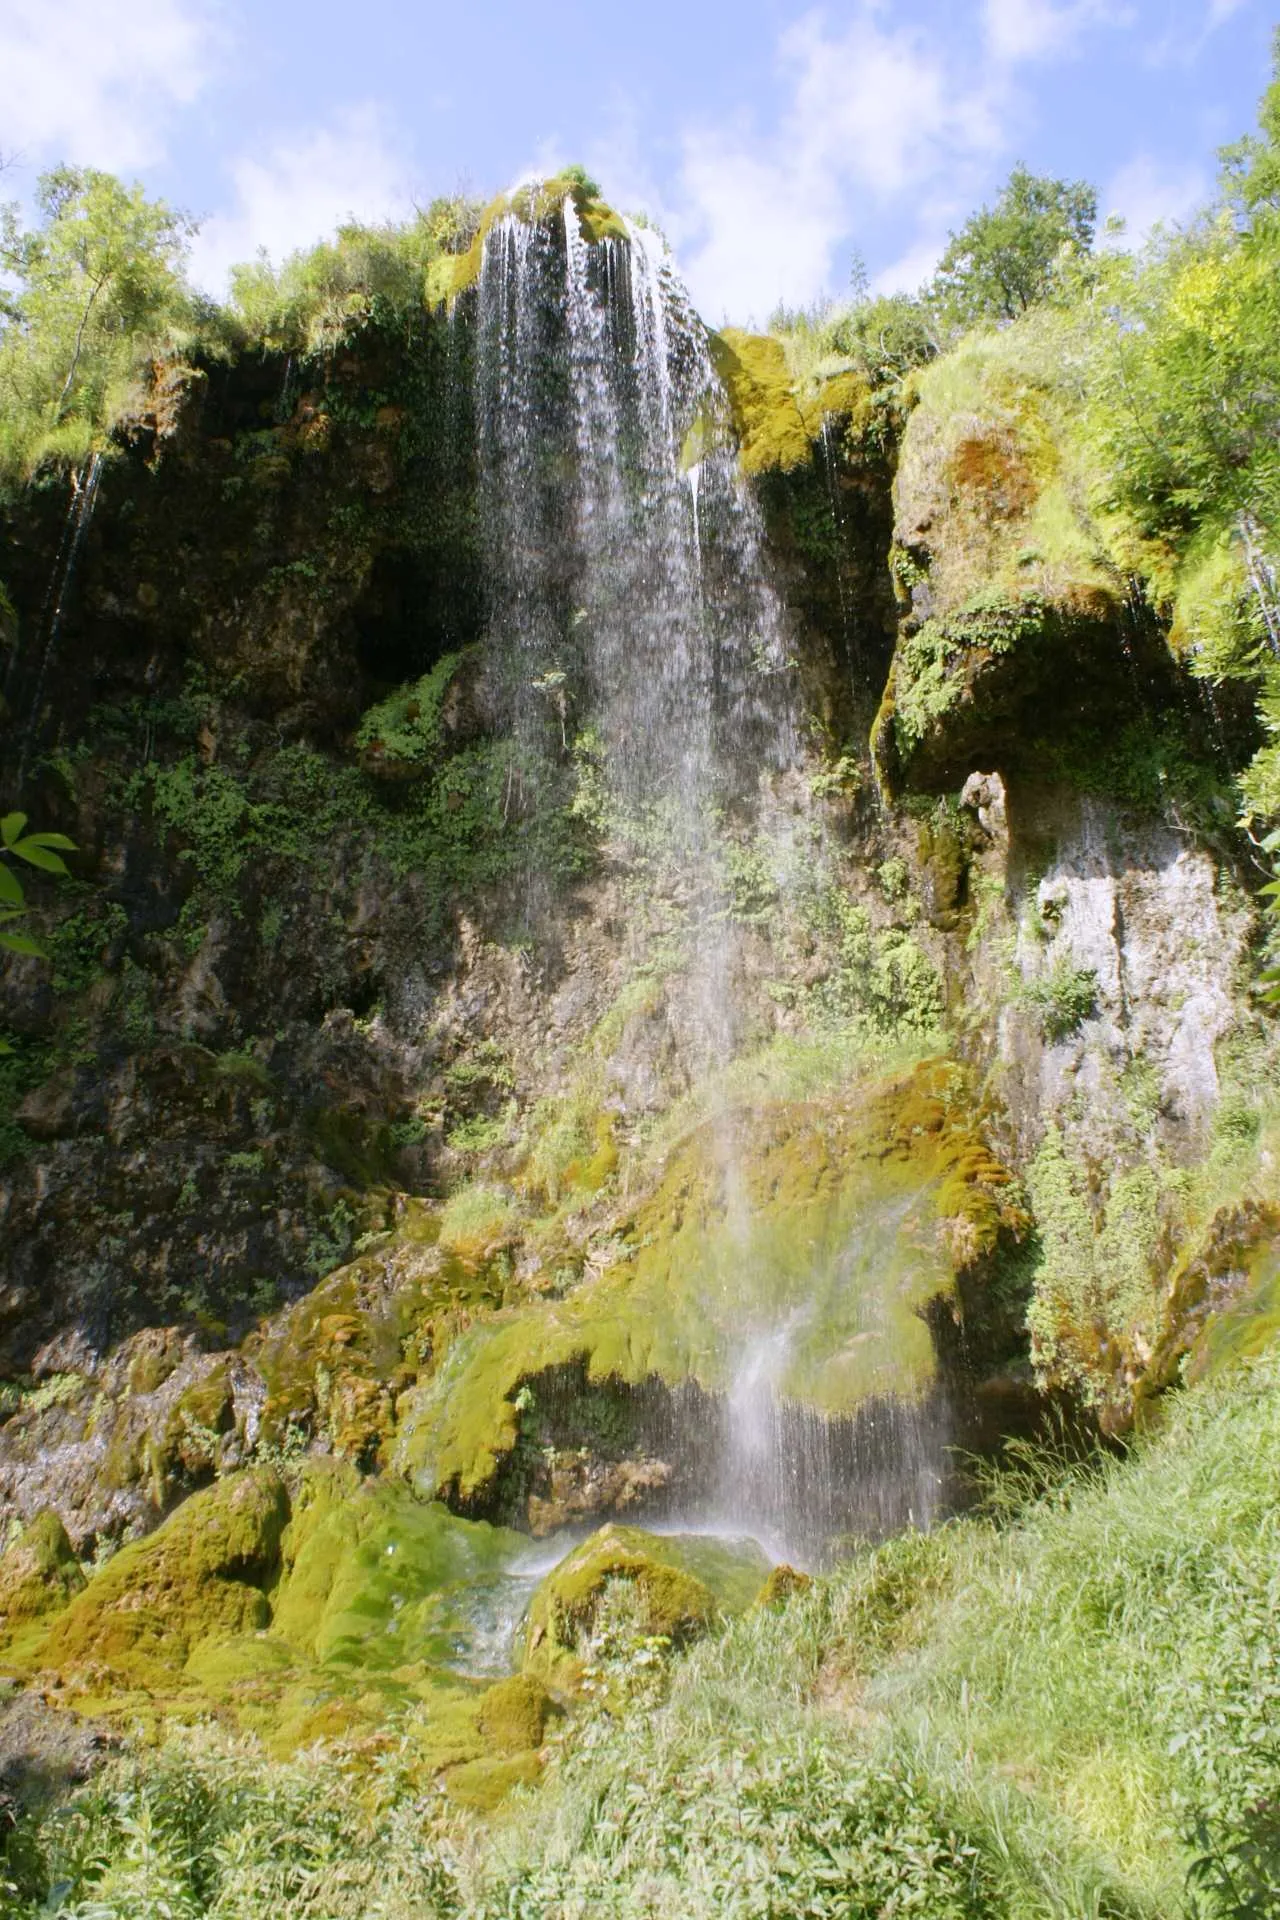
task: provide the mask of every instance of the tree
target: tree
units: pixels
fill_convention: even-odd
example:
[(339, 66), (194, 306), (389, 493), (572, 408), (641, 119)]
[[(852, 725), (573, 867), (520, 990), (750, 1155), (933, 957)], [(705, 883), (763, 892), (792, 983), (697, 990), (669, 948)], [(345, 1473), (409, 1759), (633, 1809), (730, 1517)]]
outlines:
[(25, 231), (13, 205), (0, 212), (0, 267), (9, 282), (0, 319), (0, 469), (23, 477), (49, 456), (75, 464), (98, 444), (110, 427), (143, 363), (192, 312), (181, 268), (192, 224), (185, 216), (96, 169), (62, 167), (41, 176), (36, 197), (42, 224)]
[(1032, 175), (1025, 167), (1017, 167), (993, 208), (982, 207), (950, 240), (930, 292), (949, 320), (961, 325), (1010, 322), (1053, 291), (1064, 251), (1086, 253), (1091, 249), (1097, 214), (1097, 193), (1088, 184)]

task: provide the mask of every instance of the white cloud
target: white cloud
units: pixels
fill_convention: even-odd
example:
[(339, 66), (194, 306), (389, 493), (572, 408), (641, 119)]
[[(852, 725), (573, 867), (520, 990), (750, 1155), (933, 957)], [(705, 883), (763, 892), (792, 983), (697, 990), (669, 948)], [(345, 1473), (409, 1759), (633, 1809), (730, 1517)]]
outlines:
[(1099, 197), (1100, 223), (1113, 214), (1121, 216), (1126, 223), (1121, 245), (1139, 246), (1157, 224), (1171, 224), (1186, 217), (1207, 199), (1209, 184), (1204, 171), (1194, 165), (1165, 165), (1148, 155), (1140, 155), (1120, 169), (1111, 179)]
[(866, 0), (845, 33), (830, 35), (819, 15), (805, 16), (779, 42), (778, 77), (785, 105), (775, 128), (763, 138), (751, 126), (693, 130), (685, 138), (672, 238), (682, 249), (691, 292), (704, 313), (763, 319), (780, 297), (793, 302), (816, 298), (831, 283), (836, 245), (855, 222), (860, 199), (882, 204), (979, 170), (1004, 143), (1000, 83), (980, 75), (967, 84), (946, 49), (913, 27), (882, 25), (873, 0)]
[(370, 104), (345, 111), (330, 124), (280, 142), (264, 156), (242, 155), (230, 168), (235, 196), (233, 209), (206, 220), (193, 245), (190, 266), (194, 281), (217, 297), (224, 293), (228, 269), (264, 249), (275, 260), (328, 236), (349, 217), (371, 222), (404, 217), (410, 209), (409, 168), (376, 109)]
[(983, 23), (987, 45), (993, 59), (1009, 64), (1065, 56), (1075, 49), (1087, 28), (1101, 21), (1120, 24), (1126, 16), (1102, 0), (1069, 0), (1069, 4), (1055, 4), (1055, 0), (983, 0)]
[(1210, 0), (1208, 11), (1208, 27), (1210, 31), (1222, 24), (1242, 9), (1250, 0)]
[(947, 244), (947, 236), (943, 234), (920, 239), (898, 258), (875, 275), (871, 283), (871, 292), (878, 294), (888, 294), (898, 292), (915, 293), (931, 279)]
[(182, 0), (6, 0), (0, 12), (0, 140), (26, 160), (39, 164), (65, 160), (117, 170), (143, 167), (163, 154), (170, 113), (194, 100), (210, 74), (215, 39), (202, 15)]

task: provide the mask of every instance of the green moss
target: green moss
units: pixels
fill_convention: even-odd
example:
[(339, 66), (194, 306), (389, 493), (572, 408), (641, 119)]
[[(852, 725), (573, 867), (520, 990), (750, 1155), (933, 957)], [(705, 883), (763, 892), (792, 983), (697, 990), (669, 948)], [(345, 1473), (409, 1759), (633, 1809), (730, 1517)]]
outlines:
[(479, 281), (486, 238), (496, 223), (510, 215), (532, 225), (554, 220), (567, 198), (572, 198), (585, 240), (592, 245), (607, 237), (629, 239), (628, 227), (620, 215), (602, 199), (596, 186), (580, 169), (571, 167), (546, 181), (539, 181), (496, 197), (483, 212), (476, 232), (466, 252), (442, 256), (428, 264), (425, 286), (426, 299), (429, 306), (450, 305)]
[(274, 1603), (273, 1634), (323, 1663), (364, 1671), (391, 1671), (409, 1661), (448, 1662), (465, 1636), (467, 1596), (477, 1581), (494, 1577), (523, 1546), (522, 1537), (456, 1518), (440, 1505), (422, 1505), (401, 1482), (360, 1479), (349, 1469), (316, 1467), (309, 1470), (295, 1499), (294, 1512), (281, 1544), (282, 1572)]
[(809, 461), (812, 441), (794, 392), (791, 374), (783, 344), (774, 337), (729, 328), (709, 337), (714, 368), (725, 389), (740, 444), (740, 461), (745, 472), (758, 473), (771, 469), (791, 470)]
[(753, 1601), (769, 1563), (754, 1541), (731, 1542), (693, 1535), (655, 1535), (633, 1527), (607, 1525), (570, 1553), (541, 1583), (530, 1604), (525, 1642), (525, 1668), (565, 1684), (573, 1679), (573, 1663), (591, 1637), (599, 1611), (613, 1585), (624, 1582), (631, 1590), (635, 1632), (679, 1645), (707, 1629), (722, 1614), (743, 1613)]
[(478, 1708), (478, 1725), (484, 1736), (499, 1754), (520, 1753), (542, 1746), (553, 1703), (545, 1688), (531, 1675), (519, 1674), (497, 1683), (485, 1692)]
[[(878, 1392), (912, 1398), (930, 1388), (936, 1359), (921, 1309), (952, 1287), (956, 1270), (991, 1250), (1002, 1229), (1020, 1230), (1024, 1219), (1012, 1201), (1008, 1175), (976, 1132), (963, 1075), (936, 1063), (904, 1081), (831, 1102), (779, 1103), (698, 1128), (674, 1151), (658, 1183), (622, 1224), (618, 1259), (564, 1299), (515, 1308), (479, 1321), (454, 1341), (432, 1378), (401, 1399), (394, 1460), (422, 1492), (483, 1504), (521, 1432), (517, 1401), (523, 1384), (558, 1367), (582, 1367), (587, 1384), (696, 1381), (709, 1390), (724, 1390), (746, 1331), (799, 1317), (782, 1391), (828, 1413), (848, 1412)], [(731, 1205), (723, 1147), (723, 1127), (731, 1125), (738, 1194)]]
[(164, 1685), (178, 1677), (192, 1649), (201, 1641), (266, 1627), (271, 1615), (264, 1589), (274, 1576), (289, 1508), (285, 1486), (274, 1473), (259, 1471), (233, 1476), (190, 1498), (149, 1538), (125, 1547), (102, 1568), (55, 1621), (42, 1650), (42, 1663), (69, 1673), (103, 1667), (127, 1682)]
[(811, 1589), (813, 1584), (811, 1576), (786, 1564), (781, 1564), (772, 1568), (756, 1597), (755, 1605), (766, 1608), (783, 1606), (794, 1597)]
[(0, 1558), (0, 1637), (9, 1638), (18, 1630), (65, 1606), (87, 1584), (60, 1517), (46, 1509), (28, 1524)]
[(529, 1753), (505, 1759), (481, 1759), (467, 1762), (451, 1770), (446, 1776), (444, 1785), (449, 1799), (457, 1806), (476, 1812), (491, 1812), (515, 1787), (536, 1785), (542, 1766), (536, 1755)]

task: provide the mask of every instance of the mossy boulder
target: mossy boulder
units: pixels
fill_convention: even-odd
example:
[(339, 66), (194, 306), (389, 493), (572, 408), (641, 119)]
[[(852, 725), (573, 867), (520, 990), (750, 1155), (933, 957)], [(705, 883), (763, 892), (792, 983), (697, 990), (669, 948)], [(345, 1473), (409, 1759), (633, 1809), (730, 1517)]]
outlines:
[(630, 1588), (632, 1626), (637, 1633), (681, 1645), (706, 1630), (719, 1616), (744, 1612), (752, 1602), (769, 1567), (768, 1558), (754, 1540), (727, 1541), (699, 1535), (661, 1535), (611, 1523), (576, 1548), (541, 1582), (530, 1604), (525, 1643), (525, 1670), (563, 1685), (573, 1683), (577, 1658), (596, 1627), (600, 1610), (614, 1582)]
[(543, 181), (534, 181), (496, 197), (484, 210), (467, 251), (434, 259), (428, 270), (425, 291), (429, 306), (450, 306), (479, 281), (487, 236), (501, 219), (513, 217), (531, 225), (548, 223), (560, 214), (566, 200), (572, 200), (584, 238), (592, 245), (605, 238), (630, 239), (626, 222), (600, 195), (596, 185), (574, 167)]
[(273, 1634), (323, 1663), (364, 1670), (390, 1670), (412, 1662), (444, 1663), (465, 1651), (470, 1626), (469, 1601), (478, 1583), (495, 1578), (527, 1544), (521, 1535), (458, 1518), (439, 1504), (422, 1504), (402, 1482), (383, 1479), (361, 1480), (350, 1467), (316, 1463), (301, 1482), (281, 1545), (282, 1572), (274, 1601)]
[(47, 1510), (37, 1515), (0, 1557), (0, 1636), (10, 1638), (20, 1629), (63, 1607), (87, 1584), (62, 1521), (54, 1512)]
[(957, 786), (978, 765), (1006, 770), (1018, 754), (1033, 760), (1046, 739), (1096, 727), (1113, 709), (1131, 670), (1125, 647), (1126, 581), (1090, 508), (1093, 485), (1051, 322), (1036, 319), (1000, 334), (975, 336), (918, 376), (918, 401), (905, 430), (894, 488), (895, 524), (891, 562), (904, 619), (889, 681), (873, 733), (873, 755), (884, 788)]
[(759, 473), (770, 469), (791, 470), (809, 461), (812, 444), (793, 389), (792, 378), (782, 342), (772, 336), (755, 334), (728, 327), (710, 338), (712, 362), (725, 390), (738, 439), (740, 463), (746, 473)]
[[(794, 376), (783, 339), (735, 328), (726, 328), (709, 336), (712, 363), (724, 390), (744, 472), (755, 475), (771, 472), (789, 473), (808, 464), (827, 418), (859, 419), (867, 408), (868, 388), (863, 375), (837, 362), (801, 384)], [(700, 415), (685, 455), (685, 464), (692, 464), (715, 433), (714, 425)]]
[(290, 1502), (284, 1485), (275, 1472), (260, 1470), (232, 1476), (189, 1498), (151, 1537), (123, 1548), (101, 1569), (54, 1622), (39, 1656), (42, 1665), (65, 1672), (104, 1668), (128, 1685), (171, 1685), (200, 1641), (266, 1628), (272, 1615), (266, 1592), (275, 1575)]
[(807, 1573), (784, 1563), (772, 1568), (757, 1595), (755, 1605), (769, 1609), (784, 1605), (792, 1598), (811, 1589), (813, 1585), (812, 1577)]
[(468, 1511), (490, 1512), (497, 1480), (521, 1440), (524, 1386), (559, 1369), (580, 1368), (584, 1386), (696, 1385), (711, 1394), (726, 1391), (745, 1336), (795, 1323), (780, 1393), (829, 1415), (849, 1414), (878, 1394), (919, 1401), (936, 1383), (936, 1355), (925, 1310), (996, 1249), (1000, 1236), (1025, 1226), (1007, 1171), (986, 1144), (963, 1072), (937, 1061), (905, 1077), (834, 1100), (772, 1104), (693, 1131), (673, 1152), (659, 1180), (619, 1228), (620, 1258), (563, 1299), (519, 1306), (480, 1318), (454, 1341), (430, 1380), (401, 1397), (393, 1462), (426, 1498), (438, 1495)]

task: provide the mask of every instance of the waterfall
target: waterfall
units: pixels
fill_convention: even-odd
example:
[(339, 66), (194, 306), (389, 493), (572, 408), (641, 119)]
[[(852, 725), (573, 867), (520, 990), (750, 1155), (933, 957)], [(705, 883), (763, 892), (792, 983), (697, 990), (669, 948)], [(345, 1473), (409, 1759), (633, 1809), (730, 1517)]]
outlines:
[[(623, 862), (643, 843), (655, 882), (683, 913), (685, 992), (695, 1030), (694, 1070), (709, 1074), (732, 1058), (738, 1035), (733, 988), (735, 941), (725, 849), (732, 831), (777, 821), (775, 789), (797, 759), (792, 672), (784, 611), (767, 574), (759, 512), (742, 476), (706, 337), (657, 235), (637, 227), (590, 240), (571, 195), (553, 218), (499, 217), (485, 238), (474, 310), (480, 521), (489, 589), (488, 672), (534, 797), (563, 788), (572, 739), (589, 738), (602, 766), (610, 838)], [(784, 1539), (928, 1516), (938, 1446), (923, 1436), (918, 1412), (881, 1401), (867, 1418), (834, 1422), (785, 1398), (782, 1381), (797, 1316), (776, 1327), (745, 1326), (708, 1483), (715, 1510), (699, 1518)], [(712, 1109), (711, 1124), (736, 1272), (751, 1258), (752, 1226), (729, 1110)], [(689, 1435), (705, 1453), (709, 1435)]]
[[(38, 667), (19, 754), (14, 796), (21, 794), (40, 723), (42, 703), (49, 670), (61, 634), (84, 542), (92, 519), (100, 482), (102, 456), (94, 451), (84, 471), (76, 473), (62, 533), (41, 615), (40, 632), (43, 637)], [(16, 654), (10, 665), (10, 675), (16, 665)]]
[(565, 197), (560, 228), (508, 215), (486, 236), (479, 285), (476, 362), (481, 521), (491, 584), (490, 662), (514, 729), (531, 749), (550, 739), (548, 674), (570, 683), (580, 720), (598, 731), (612, 793), (630, 810), (662, 805), (677, 845), (709, 858), (707, 809), (793, 759), (787, 647), (781, 607), (765, 575), (755, 510), (727, 441), (701, 462), (696, 519), (679, 458), (681, 437), (701, 407), (724, 408), (701, 329), (654, 234), (638, 229), (588, 245), (571, 197)]

